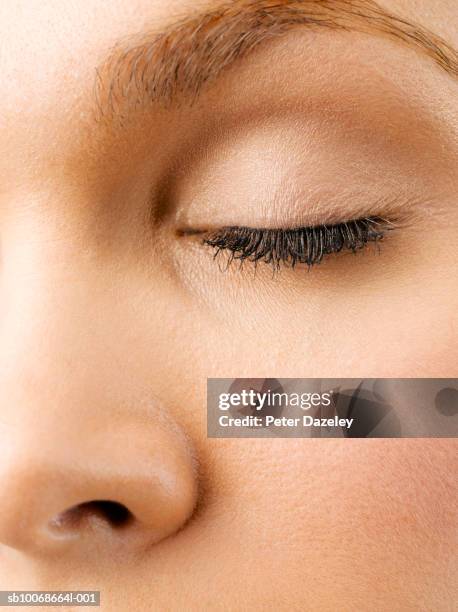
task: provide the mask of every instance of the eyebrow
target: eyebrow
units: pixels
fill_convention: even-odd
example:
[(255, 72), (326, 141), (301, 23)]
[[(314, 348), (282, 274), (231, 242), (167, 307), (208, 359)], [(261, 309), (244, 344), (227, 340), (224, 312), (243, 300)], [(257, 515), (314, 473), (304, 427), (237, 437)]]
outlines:
[(458, 52), (443, 39), (427, 29), (391, 13), (372, 0), (231, 0), (208, 10), (177, 20), (161, 31), (149, 32), (134, 38), (128, 45), (116, 44), (108, 57), (98, 69), (95, 88), (98, 107), (101, 112), (119, 113), (126, 99), (133, 100), (136, 105), (148, 100), (169, 106), (184, 98), (191, 103), (197, 98), (205, 85), (214, 81), (226, 69), (269, 39), (277, 38), (300, 26), (313, 30), (321, 28), (346, 32), (353, 31), (390, 39), (399, 44), (412, 48), (433, 60), (442, 70), (458, 78)]

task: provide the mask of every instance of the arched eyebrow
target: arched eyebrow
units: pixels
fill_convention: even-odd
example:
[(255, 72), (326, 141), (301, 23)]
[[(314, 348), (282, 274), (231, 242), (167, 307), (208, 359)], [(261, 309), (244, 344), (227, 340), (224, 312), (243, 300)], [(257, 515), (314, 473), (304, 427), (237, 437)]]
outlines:
[(183, 99), (194, 101), (205, 85), (213, 81), (227, 68), (272, 37), (278, 38), (298, 27), (360, 32), (390, 39), (398, 44), (412, 48), (433, 60), (441, 69), (458, 78), (458, 52), (443, 39), (427, 29), (391, 13), (372, 0), (230, 0), (206, 11), (199, 12), (175, 22), (162, 31), (143, 34), (126, 45), (119, 44), (115, 46), (107, 59), (97, 70), (96, 94), (99, 108), (103, 113), (119, 111), (126, 99), (134, 100), (137, 104), (146, 100), (169, 105)]

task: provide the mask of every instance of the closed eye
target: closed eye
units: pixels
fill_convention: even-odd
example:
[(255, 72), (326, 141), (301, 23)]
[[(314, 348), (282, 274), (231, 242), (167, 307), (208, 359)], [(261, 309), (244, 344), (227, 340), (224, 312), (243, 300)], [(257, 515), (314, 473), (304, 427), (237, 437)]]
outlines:
[(298, 264), (304, 264), (311, 267), (320, 263), (328, 255), (345, 251), (356, 252), (364, 248), (368, 243), (381, 241), (387, 233), (395, 228), (394, 223), (380, 217), (367, 217), (336, 224), (286, 229), (271, 229), (234, 226), (221, 228), (203, 237), (203, 244), (213, 248), (215, 252), (215, 256), (222, 252), (228, 252), (230, 260), (247, 261), (255, 263), (261, 262), (272, 265), (277, 270), (282, 264), (294, 267)]

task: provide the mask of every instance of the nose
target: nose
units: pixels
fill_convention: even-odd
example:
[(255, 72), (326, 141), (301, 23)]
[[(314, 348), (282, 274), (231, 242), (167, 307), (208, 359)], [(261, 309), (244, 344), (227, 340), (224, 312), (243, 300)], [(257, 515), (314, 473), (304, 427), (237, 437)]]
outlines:
[[(134, 270), (113, 264), (113, 273), (107, 274), (94, 246), (93, 256), (86, 257), (85, 242), (77, 245), (63, 233), (58, 240), (50, 215), (38, 240), (23, 240), (22, 220), (8, 232), (8, 241), (2, 242), (2, 266), (0, 312), (0, 558), (4, 547), (11, 547), (33, 557), (82, 556), (86, 561), (92, 550), (94, 559), (123, 559), (129, 552), (137, 554), (179, 531), (192, 515), (198, 493), (193, 450), (189, 440), (170, 410), (154, 397), (155, 385), (162, 381), (164, 371), (153, 336), (150, 343), (135, 300), (116, 299), (136, 289)], [(152, 317), (148, 328), (161, 329)]]
[(156, 409), (147, 419), (115, 420), (100, 427), (88, 418), (85, 426), (76, 428), (35, 426), (24, 434), (5, 424), (0, 425), (0, 543), (33, 555), (55, 554), (88, 555), (92, 550), (110, 557), (139, 552), (178, 531), (191, 516), (195, 503), (197, 489), (192, 451), (186, 438), (174, 423), (168, 422)]

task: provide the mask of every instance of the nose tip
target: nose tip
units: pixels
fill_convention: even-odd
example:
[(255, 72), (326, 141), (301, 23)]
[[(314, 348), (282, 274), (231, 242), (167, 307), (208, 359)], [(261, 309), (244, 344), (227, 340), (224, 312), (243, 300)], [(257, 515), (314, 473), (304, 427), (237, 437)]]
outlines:
[(0, 543), (31, 554), (66, 553), (87, 555), (90, 550), (104, 551), (110, 556), (119, 551), (124, 555), (129, 552), (139, 552), (180, 530), (193, 513), (197, 494), (197, 486), (193, 454), (187, 439), (174, 428), (124, 424), (119, 430), (100, 431), (87, 436), (84, 442), (68, 439), (51, 447), (45, 436), (21, 441), (11, 436), (7, 441), (3, 440), (0, 460)]

